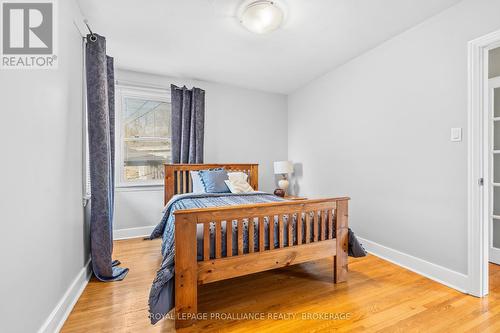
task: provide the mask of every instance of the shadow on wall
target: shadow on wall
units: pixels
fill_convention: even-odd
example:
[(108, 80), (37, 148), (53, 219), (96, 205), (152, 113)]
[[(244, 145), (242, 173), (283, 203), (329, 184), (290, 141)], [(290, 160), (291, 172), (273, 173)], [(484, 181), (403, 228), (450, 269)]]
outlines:
[(297, 196), (300, 192), (300, 187), (299, 180), (301, 180), (303, 175), (303, 164), (301, 163), (294, 163), (293, 165), (294, 171), (290, 180), (291, 184), (290, 189), (292, 194)]
[(91, 204), (90, 200), (89, 200), (86, 205), (83, 209), (84, 222), (83, 225), (84, 250), (84, 263), (87, 263), (90, 258), (90, 210)]

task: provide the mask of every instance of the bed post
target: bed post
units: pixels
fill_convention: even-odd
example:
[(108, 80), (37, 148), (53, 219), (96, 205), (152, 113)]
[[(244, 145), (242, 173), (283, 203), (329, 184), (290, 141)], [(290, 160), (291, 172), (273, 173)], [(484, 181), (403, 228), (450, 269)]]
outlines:
[(250, 184), (254, 190), (258, 190), (258, 164), (255, 164), (250, 166)]
[(336, 255), (334, 258), (334, 283), (344, 282), (347, 280), (348, 266), (348, 199), (337, 201), (336, 216), (336, 238), (337, 242), (336, 247)]
[(175, 231), (175, 241), (177, 245), (175, 251), (175, 313), (176, 317), (175, 322), (175, 327), (180, 328), (192, 325), (195, 321), (197, 313), (197, 259), (196, 254), (197, 248), (196, 239), (196, 225), (195, 221), (190, 220), (188, 216), (176, 216)]
[(170, 164), (165, 164), (164, 167), (165, 176), (164, 181), (164, 205), (166, 205), (170, 199), (174, 194), (174, 176), (175, 166)]

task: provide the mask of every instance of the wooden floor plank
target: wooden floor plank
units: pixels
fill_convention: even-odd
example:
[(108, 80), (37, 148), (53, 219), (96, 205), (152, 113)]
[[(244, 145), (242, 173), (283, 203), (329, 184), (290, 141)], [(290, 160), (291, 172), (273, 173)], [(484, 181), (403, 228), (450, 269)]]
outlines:
[[(459, 332), (500, 331), (500, 266), (490, 265), (490, 296), (481, 299), (466, 295), (373, 256), (359, 259), (349, 259), (349, 281), (336, 285), (332, 283), (333, 265), (331, 258), (213, 283), (199, 287), (199, 311), (210, 314), (219, 313), (237, 315), (252, 313), (274, 314), (288, 317), (259, 320), (205, 320), (178, 332), (246, 332), (250, 331), (269, 332), (367, 332)], [(122, 282), (102, 283), (92, 278), (63, 327), (62, 332), (175, 332), (173, 320), (165, 319), (153, 327), (149, 322), (147, 315), (149, 290), (161, 261), (160, 240), (148, 241), (140, 239), (115, 241), (114, 257), (120, 259), (124, 267), (130, 268), (128, 275)], [(336, 315), (334, 320), (318, 319), (317, 315)]]

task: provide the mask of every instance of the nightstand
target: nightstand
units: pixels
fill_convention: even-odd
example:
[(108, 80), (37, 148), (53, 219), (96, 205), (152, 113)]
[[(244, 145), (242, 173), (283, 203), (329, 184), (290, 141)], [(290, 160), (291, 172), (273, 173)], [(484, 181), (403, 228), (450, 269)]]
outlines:
[(307, 198), (305, 197), (294, 196), (286, 195), (284, 198), (284, 199), (289, 200), (307, 200)]

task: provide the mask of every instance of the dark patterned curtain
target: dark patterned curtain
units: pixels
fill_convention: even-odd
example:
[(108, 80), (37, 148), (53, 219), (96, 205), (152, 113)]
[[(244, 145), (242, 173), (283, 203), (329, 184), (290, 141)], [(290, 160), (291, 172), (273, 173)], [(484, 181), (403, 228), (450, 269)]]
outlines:
[(93, 272), (100, 281), (111, 281), (122, 280), (128, 272), (128, 268), (117, 267), (121, 262), (112, 260), (113, 243), (112, 230), (114, 203), (114, 122), (115, 118), (114, 97), (114, 73), (113, 58), (106, 56), (106, 39), (98, 35), (93, 35), (98, 38), (93, 42), (87, 35), (86, 52), (87, 109), (88, 117), (88, 129), (91, 195), (90, 243)]
[(171, 84), (172, 121), (171, 119), (172, 131), (172, 163), (203, 163), (204, 129), (205, 99), (205, 94), (204, 90), (198, 88), (188, 89), (185, 86), (181, 88)]

